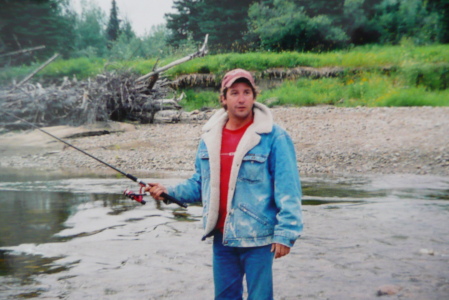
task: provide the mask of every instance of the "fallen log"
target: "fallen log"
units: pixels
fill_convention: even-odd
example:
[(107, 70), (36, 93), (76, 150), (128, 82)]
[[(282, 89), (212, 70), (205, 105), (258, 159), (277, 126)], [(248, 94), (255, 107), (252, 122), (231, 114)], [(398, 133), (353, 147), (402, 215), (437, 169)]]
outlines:
[(38, 68), (26, 77), (20, 82), (15, 86), (13, 90), (16, 88), (20, 87), (23, 84), (29, 80), (36, 74), (47, 66), (56, 59), (59, 55), (58, 53), (55, 53), (53, 56)]
[(152, 76), (158, 76), (158, 74), (171, 68), (175, 66), (193, 59), (197, 57), (201, 57), (206, 55), (207, 54), (207, 50), (208, 34), (206, 34), (204, 42), (201, 48), (196, 52), (180, 59), (173, 62), (165, 66), (155, 70), (143, 76), (140, 77), (135, 81), (138, 82), (142, 81)]
[(45, 45), (41, 45), (41, 46), (34, 47), (20, 50), (6, 53), (2, 54), (0, 54), (0, 59), (1, 57), (12, 56), (25, 53), (34, 51), (38, 50), (45, 49), (46, 46)]

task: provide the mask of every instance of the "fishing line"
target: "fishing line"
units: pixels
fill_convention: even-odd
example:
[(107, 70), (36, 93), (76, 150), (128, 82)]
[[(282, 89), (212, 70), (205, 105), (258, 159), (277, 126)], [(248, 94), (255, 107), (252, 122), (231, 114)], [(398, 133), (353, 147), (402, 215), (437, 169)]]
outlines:
[[(144, 205), (146, 202), (142, 197), (150, 194), (147, 192), (143, 192), (143, 188), (149, 185), (138, 178), (115, 167), (108, 163), (75, 146), (60, 138), (39, 127), (34, 124), (23, 119), (11, 113), (3, 111), (8, 115), (17, 119), (29, 125), (59, 141), (65, 144), (105, 165), (128, 178), (137, 183), (141, 186), (139, 194), (134, 193), (128, 189), (124, 191), (124, 195)], [(164, 198), (164, 203), (168, 204), (172, 202), (182, 207), (186, 208), (188, 206), (175, 198), (163, 192), (160, 197)]]

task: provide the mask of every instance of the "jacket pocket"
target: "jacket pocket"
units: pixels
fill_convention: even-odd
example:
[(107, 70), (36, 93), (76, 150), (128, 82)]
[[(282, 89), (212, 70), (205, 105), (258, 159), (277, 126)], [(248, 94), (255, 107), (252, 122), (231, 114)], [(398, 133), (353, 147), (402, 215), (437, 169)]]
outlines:
[(248, 153), (243, 157), (242, 164), (240, 169), (238, 178), (239, 180), (249, 182), (249, 183), (262, 181), (264, 179), (264, 175), (266, 171), (266, 167), (267, 155), (259, 154)]
[(271, 224), (267, 218), (265, 216), (261, 215), (249, 206), (244, 203), (240, 203), (238, 206), (240, 210), (258, 222), (263, 225), (267, 225)]
[(240, 203), (238, 206), (238, 211), (240, 211), (240, 217), (236, 216), (236, 222), (237, 224), (236, 229), (237, 237), (246, 238), (252, 238), (265, 236), (272, 235), (274, 231), (274, 225), (270, 222), (268, 218), (262, 214), (252, 207), (244, 203)]

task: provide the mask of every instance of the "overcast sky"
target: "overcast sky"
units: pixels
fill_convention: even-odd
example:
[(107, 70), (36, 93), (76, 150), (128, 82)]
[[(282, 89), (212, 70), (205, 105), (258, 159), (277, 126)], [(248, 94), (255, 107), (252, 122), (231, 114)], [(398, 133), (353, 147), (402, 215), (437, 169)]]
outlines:
[[(116, 0), (117, 5), (119, 12), (119, 18), (122, 19), (126, 18), (131, 22), (133, 30), (138, 36), (142, 36), (151, 29), (152, 25), (157, 25), (165, 22), (164, 15), (165, 13), (174, 12), (172, 8), (173, 0)], [(85, 0), (89, 3), (90, 2), (96, 3), (106, 14), (109, 18), (110, 11), (112, 6), (112, 0)], [(71, 0), (73, 6), (79, 13), (81, 10), (81, 0)]]

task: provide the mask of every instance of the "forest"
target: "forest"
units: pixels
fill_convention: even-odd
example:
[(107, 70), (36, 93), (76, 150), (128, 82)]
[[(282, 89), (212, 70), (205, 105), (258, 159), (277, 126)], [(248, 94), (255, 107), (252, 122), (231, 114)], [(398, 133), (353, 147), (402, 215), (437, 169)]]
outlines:
[[(311, 105), (326, 104), (346, 106), (413, 106), (418, 105), (449, 106), (449, 0), (231, 0), (227, 1), (207, 0), (173, 0), (174, 12), (165, 15), (166, 23), (154, 26), (143, 36), (137, 36), (130, 20), (120, 17), (120, 9), (115, 0), (111, 0), (110, 12), (103, 11), (92, 1), (84, 0), (81, 13), (74, 11), (69, 0), (26, 0), (22, 1), (0, 0), (0, 83), (4, 86), (14, 85), (55, 53), (61, 56), (32, 79), (52, 83), (74, 78), (82, 80), (107, 72), (131, 73), (137, 76), (145, 74), (158, 65), (164, 65), (198, 50), (208, 34), (208, 55), (176, 67), (163, 74), (173, 80), (174, 91), (183, 90), (188, 97), (180, 103), (189, 110), (216, 105), (217, 90), (195, 90), (205, 82), (216, 81), (227, 70), (237, 67), (246, 68), (254, 72), (258, 80), (282, 80), (261, 93), (259, 100), (268, 104)], [(216, 88), (216, 82), (209, 85)]]
[(170, 56), (183, 49), (195, 47), (203, 41), (205, 34), (210, 34), (209, 49), (211, 54), (233, 52), (242, 53), (256, 51), (302, 51), (323, 52), (369, 44), (386, 45), (397, 45), (406, 40), (416, 45), (442, 44), (449, 43), (449, 0), (264, 0), (260, 1), (248, 0), (174, 0), (173, 5), (176, 13), (166, 14), (166, 23), (155, 26), (144, 36), (136, 36), (129, 19), (120, 20), (120, 8), (111, 0), (111, 11), (103, 12), (95, 3), (84, 0), (83, 9), (79, 14), (71, 8), (69, 0), (0, 0), (0, 54), (38, 46), (45, 45), (45, 49), (33, 53), (30, 57), (10, 58), (9, 63), (28, 63), (32, 60), (50, 56), (55, 52), (61, 53), (64, 58), (89, 57), (109, 57), (113, 59), (160, 58)]

